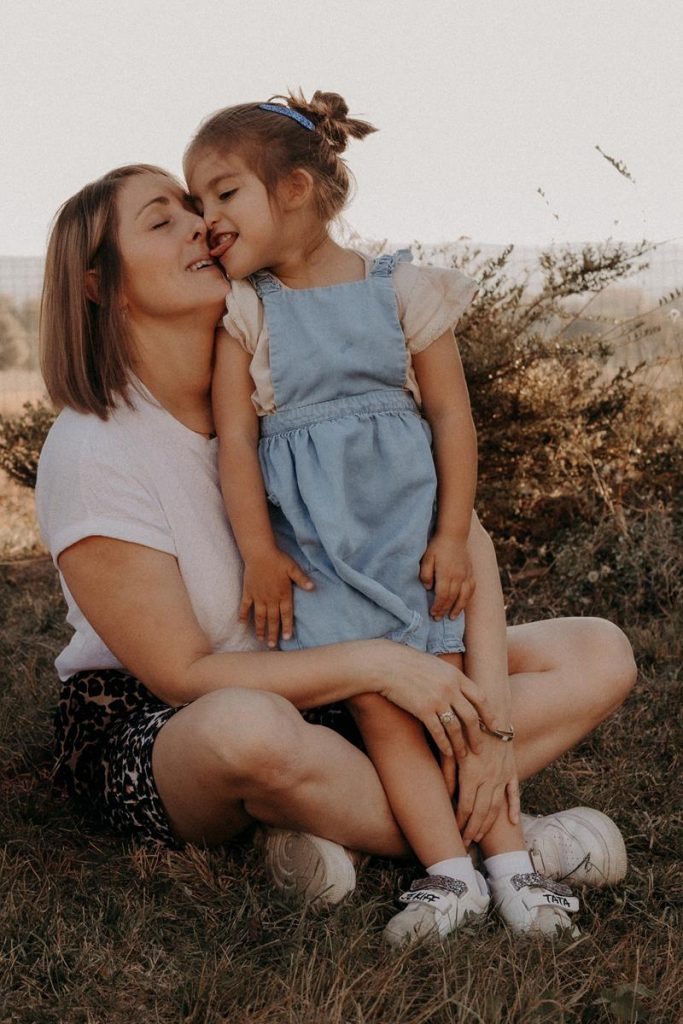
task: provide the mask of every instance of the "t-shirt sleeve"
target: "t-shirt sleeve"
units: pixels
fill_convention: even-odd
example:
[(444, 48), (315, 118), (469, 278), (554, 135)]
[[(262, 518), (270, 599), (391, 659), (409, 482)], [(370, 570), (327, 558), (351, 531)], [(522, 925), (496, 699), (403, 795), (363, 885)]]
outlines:
[(479, 286), (474, 280), (457, 269), (417, 266), (407, 263), (399, 263), (394, 273), (400, 320), (410, 354), (420, 353), (450, 328), (454, 327), (475, 296)]
[(104, 446), (100, 449), (86, 442), (69, 446), (67, 437), (49, 439), (41, 455), (36, 492), (36, 506), (40, 528), (55, 564), (60, 554), (68, 547), (90, 536), (102, 536), (143, 545), (176, 556), (175, 543), (165, 514), (157, 497), (144, 483), (144, 473), (136, 473), (129, 456)]
[(257, 294), (252, 285), (247, 281), (238, 280), (230, 282), (230, 289), (226, 298), (226, 314), (223, 319), (223, 324), (227, 332), (250, 354), (254, 354), (263, 326), (263, 309)]

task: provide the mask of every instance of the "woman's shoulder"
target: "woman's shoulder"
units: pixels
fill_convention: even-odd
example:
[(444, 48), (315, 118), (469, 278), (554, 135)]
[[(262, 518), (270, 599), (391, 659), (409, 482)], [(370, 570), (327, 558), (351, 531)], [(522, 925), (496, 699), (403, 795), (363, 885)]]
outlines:
[(58, 414), (49, 431), (40, 458), (60, 459), (72, 463), (92, 452), (96, 452), (100, 458), (109, 453), (118, 458), (122, 452), (132, 454), (133, 448), (131, 442), (134, 435), (140, 432), (142, 425), (139, 421), (141, 409), (135, 402), (129, 407), (124, 400), (120, 400), (105, 420), (95, 414), (80, 412), (71, 408), (64, 408)]

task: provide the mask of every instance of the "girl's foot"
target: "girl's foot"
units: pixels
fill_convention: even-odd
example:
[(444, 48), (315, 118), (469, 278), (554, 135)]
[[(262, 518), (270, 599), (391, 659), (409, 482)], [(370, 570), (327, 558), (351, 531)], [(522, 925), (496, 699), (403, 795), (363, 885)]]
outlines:
[(589, 807), (577, 807), (542, 817), (521, 815), (521, 822), (526, 843), (535, 869), (543, 876), (598, 888), (618, 883), (624, 878), (627, 868), (627, 856), (623, 838), (615, 822), (605, 814)]
[(487, 886), (481, 875), (477, 871), (476, 876), (478, 891), (473, 891), (473, 887), (458, 879), (440, 875), (430, 876), (413, 882), (408, 892), (402, 894), (399, 899), (408, 906), (390, 919), (383, 932), (385, 940), (394, 947), (419, 941), (438, 942), (457, 929), (467, 924), (483, 921), (490, 902)]
[(513, 932), (543, 934), (551, 938), (568, 937), (575, 938), (580, 935), (578, 928), (572, 924), (568, 915), (579, 910), (579, 902), (568, 886), (550, 880), (534, 872), (489, 879), (492, 902), (497, 912)]

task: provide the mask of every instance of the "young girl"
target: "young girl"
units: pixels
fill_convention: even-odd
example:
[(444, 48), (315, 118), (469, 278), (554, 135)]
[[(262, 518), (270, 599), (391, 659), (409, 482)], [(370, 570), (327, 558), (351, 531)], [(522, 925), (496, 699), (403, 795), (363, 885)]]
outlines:
[[(494, 556), (469, 542), (476, 478), (476, 443), (466, 386), (451, 328), (473, 298), (477, 286), (461, 272), (411, 266), (406, 251), (371, 259), (339, 246), (329, 235), (330, 222), (341, 210), (349, 193), (349, 176), (341, 156), (349, 135), (360, 139), (376, 129), (350, 117), (344, 100), (336, 94), (316, 92), (309, 103), (299, 94), (278, 102), (245, 104), (220, 111), (202, 124), (184, 156), (187, 180), (209, 228), (213, 253), (231, 280), (224, 335), (217, 344), (213, 397), (224, 499), (245, 564), (242, 616), (253, 610), (257, 633), (283, 648), (316, 646), (352, 639), (386, 637), (433, 653), (462, 668), (464, 605), (468, 604), (468, 676), (500, 694), (501, 714), (482, 741), (500, 743), (513, 739), (508, 712), (504, 616)], [(388, 923), (385, 934), (391, 944), (445, 935), (488, 910), (489, 889), (467, 855), (451, 805), (453, 761), (445, 760), (443, 776), (417, 721), (376, 694), (351, 701), (352, 710), (400, 826), (428, 874), (399, 899), (407, 906)], [(513, 930), (552, 934), (571, 927), (567, 913), (579, 906), (568, 890), (533, 873), (517, 814), (506, 809), (479, 834), (494, 906)], [(454, 709), (445, 707), (433, 731), (443, 755), (454, 749), (461, 763), (467, 750)], [(477, 722), (467, 724), (469, 747), (479, 749)]]

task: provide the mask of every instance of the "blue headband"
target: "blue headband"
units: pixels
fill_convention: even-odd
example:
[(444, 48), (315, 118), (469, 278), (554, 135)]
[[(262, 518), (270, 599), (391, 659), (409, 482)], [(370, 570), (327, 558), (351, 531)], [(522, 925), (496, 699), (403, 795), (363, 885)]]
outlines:
[(296, 111), (285, 105), (266, 103), (258, 104), (261, 109), (273, 112), (287, 116), (295, 120), (305, 128), (310, 131), (315, 131), (316, 127), (314, 123), (304, 116)]

